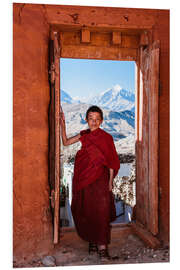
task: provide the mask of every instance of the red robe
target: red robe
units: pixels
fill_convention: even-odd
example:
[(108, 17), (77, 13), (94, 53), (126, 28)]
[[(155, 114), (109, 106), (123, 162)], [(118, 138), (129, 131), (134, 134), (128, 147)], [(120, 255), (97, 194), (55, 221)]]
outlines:
[(81, 238), (89, 242), (94, 242), (98, 244), (110, 244), (110, 224), (116, 217), (116, 213), (113, 194), (109, 190), (109, 167), (115, 171), (113, 177), (116, 176), (120, 167), (120, 163), (114, 144), (112, 136), (103, 130), (99, 128), (91, 132), (90, 129), (80, 131), (81, 136), (80, 140), (82, 143), (82, 147), (77, 153), (75, 158), (73, 182), (73, 193), (71, 209), (75, 225), (77, 232)]

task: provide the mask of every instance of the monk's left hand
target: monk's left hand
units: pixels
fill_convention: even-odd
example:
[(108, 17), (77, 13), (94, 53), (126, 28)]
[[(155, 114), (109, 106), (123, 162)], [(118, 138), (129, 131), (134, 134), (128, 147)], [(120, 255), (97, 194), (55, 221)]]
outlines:
[(111, 180), (109, 180), (109, 191), (112, 191), (113, 187), (113, 181)]

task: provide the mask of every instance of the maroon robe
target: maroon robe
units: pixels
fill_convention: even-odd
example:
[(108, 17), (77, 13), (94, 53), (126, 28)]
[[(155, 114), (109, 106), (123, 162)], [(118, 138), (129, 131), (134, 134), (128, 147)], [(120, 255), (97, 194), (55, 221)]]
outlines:
[(82, 143), (82, 147), (77, 153), (75, 158), (73, 182), (73, 193), (71, 209), (75, 225), (77, 232), (81, 238), (89, 242), (94, 242), (98, 244), (110, 244), (110, 222), (114, 221), (116, 217), (116, 213), (114, 201), (114, 197), (111, 190), (109, 192), (109, 167), (115, 171), (113, 177), (116, 176), (120, 167), (120, 163), (114, 144), (112, 136), (103, 130), (99, 128), (91, 132), (90, 129), (80, 131), (81, 136), (80, 140)]

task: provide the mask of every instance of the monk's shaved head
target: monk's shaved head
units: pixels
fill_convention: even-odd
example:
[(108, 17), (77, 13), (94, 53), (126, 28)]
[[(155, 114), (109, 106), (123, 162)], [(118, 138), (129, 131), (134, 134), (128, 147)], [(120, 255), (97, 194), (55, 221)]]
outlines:
[(87, 110), (86, 115), (86, 119), (88, 119), (88, 114), (91, 112), (98, 112), (100, 115), (102, 121), (103, 119), (103, 113), (101, 109), (97, 106), (94, 105), (92, 106)]

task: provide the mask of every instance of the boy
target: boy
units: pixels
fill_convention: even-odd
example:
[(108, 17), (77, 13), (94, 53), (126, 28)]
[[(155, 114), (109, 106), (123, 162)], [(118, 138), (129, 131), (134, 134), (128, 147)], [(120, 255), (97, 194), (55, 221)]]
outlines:
[(114, 144), (112, 136), (100, 128), (103, 121), (103, 111), (97, 106), (91, 106), (86, 113), (86, 118), (89, 128), (80, 132), (79, 134), (70, 138), (67, 138), (66, 133), (64, 114), (61, 107), (61, 113), (60, 122), (62, 130), (62, 137), (63, 145), (69, 145), (79, 141), (80, 140), (82, 144), (81, 148), (77, 153), (75, 158), (73, 182), (73, 193), (71, 209), (77, 232), (82, 239), (89, 242), (89, 253), (96, 251), (98, 252), (99, 256), (102, 261), (110, 259), (107, 246), (110, 242), (110, 224), (116, 217), (116, 212), (114, 202), (114, 198), (112, 193), (113, 179), (117, 174), (120, 167), (120, 163)]

